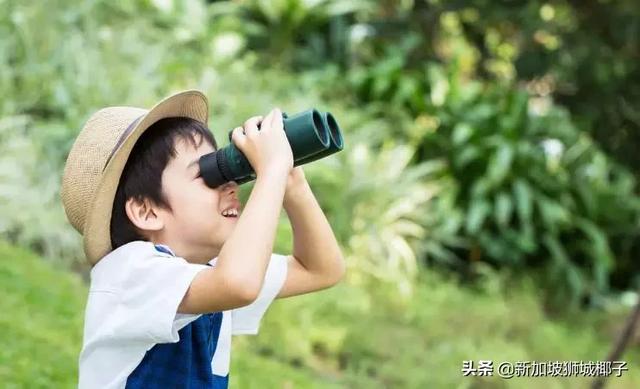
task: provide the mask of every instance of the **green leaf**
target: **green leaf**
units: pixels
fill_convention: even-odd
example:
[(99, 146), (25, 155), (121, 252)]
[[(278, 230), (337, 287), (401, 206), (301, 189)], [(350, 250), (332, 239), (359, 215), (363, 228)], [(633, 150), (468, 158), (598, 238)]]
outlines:
[(451, 251), (446, 248), (441, 244), (436, 241), (430, 241), (423, 246), (428, 256), (430, 256), (436, 261), (442, 263), (455, 264), (460, 262), (460, 259)]
[(585, 288), (585, 277), (577, 266), (571, 263), (568, 263), (565, 270), (565, 274), (568, 286), (571, 292), (570, 294), (571, 300), (570, 305), (576, 306), (578, 302), (578, 297), (582, 295)]
[(510, 95), (509, 113), (505, 114), (500, 121), (504, 130), (509, 133), (516, 133), (524, 127), (523, 121), (527, 119), (525, 114), (527, 109), (529, 96), (524, 92), (519, 92), (519, 91)]
[(470, 139), (473, 134), (473, 130), (472, 126), (464, 122), (460, 122), (454, 127), (452, 136), (452, 140), (454, 145), (459, 145), (464, 143)]
[(542, 242), (549, 252), (551, 256), (551, 270), (550, 275), (556, 280), (560, 278), (564, 269), (568, 266), (569, 262), (569, 257), (565, 249), (555, 236), (546, 233), (543, 237)]
[(514, 155), (513, 149), (509, 143), (503, 143), (493, 155), (489, 163), (488, 172), (488, 177), (494, 186), (499, 185), (505, 178), (511, 169), (511, 167)]
[[(615, 262), (606, 234), (601, 228), (592, 222), (586, 219), (580, 218), (576, 225), (585, 233), (591, 243), (585, 250), (592, 258), (593, 265), (601, 267), (600, 272), (608, 272), (612, 270)], [(598, 274), (598, 281), (601, 285), (605, 285), (604, 274)]]
[(477, 199), (472, 201), (471, 209), (470, 207), (467, 217), (466, 229), (468, 233), (473, 234), (477, 233), (480, 229), (491, 209), (490, 205), (486, 200), (482, 199)]
[(507, 227), (510, 221), (513, 210), (513, 203), (510, 195), (504, 192), (500, 192), (496, 197), (495, 204), (495, 217), (497, 224), (501, 227)]
[(480, 178), (473, 184), (471, 190), (472, 198), (478, 198), (486, 196), (489, 190), (490, 186), (490, 181), (485, 178)]
[(531, 224), (532, 208), (532, 191), (529, 185), (525, 180), (521, 179), (516, 179), (513, 185), (513, 191), (516, 201), (516, 207), (519, 219), (522, 224)]
[(538, 196), (536, 199), (541, 218), (547, 229), (555, 230), (567, 226), (570, 222), (570, 215), (568, 211), (556, 201), (545, 196)]
[(467, 145), (462, 151), (453, 155), (453, 160), (456, 167), (460, 169), (464, 168), (467, 165), (482, 156), (478, 147), (473, 145)]

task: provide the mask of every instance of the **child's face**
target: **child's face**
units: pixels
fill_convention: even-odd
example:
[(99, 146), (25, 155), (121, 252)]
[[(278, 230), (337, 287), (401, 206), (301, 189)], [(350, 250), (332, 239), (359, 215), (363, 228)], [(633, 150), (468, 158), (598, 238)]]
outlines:
[[(235, 182), (231, 182), (214, 189), (209, 188), (199, 174), (199, 168), (198, 161), (200, 157), (216, 150), (204, 140), (196, 149), (192, 144), (181, 139), (177, 139), (175, 145), (176, 157), (170, 160), (162, 175), (162, 189), (172, 210), (165, 210), (161, 211), (164, 224), (162, 238), (172, 249), (177, 254), (190, 262), (199, 263), (205, 263), (217, 256), (222, 246), (233, 230), (240, 215), (241, 205), (237, 196), (238, 186)], [(223, 216), (223, 211), (233, 209), (237, 210), (237, 216)]]

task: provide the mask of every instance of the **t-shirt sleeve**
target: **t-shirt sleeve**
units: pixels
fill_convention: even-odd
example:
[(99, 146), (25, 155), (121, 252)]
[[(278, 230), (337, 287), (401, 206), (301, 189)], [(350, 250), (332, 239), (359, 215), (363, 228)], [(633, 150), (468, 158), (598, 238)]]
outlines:
[(277, 254), (273, 254), (268, 265), (262, 288), (256, 300), (252, 303), (246, 306), (232, 310), (232, 335), (254, 334), (258, 333), (260, 322), (264, 314), (271, 303), (276, 297), (283, 285), (287, 275), (288, 263), (287, 256)]
[(117, 329), (118, 337), (134, 340), (157, 343), (173, 343), (179, 340), (178, 330), (201, 315), (178, 314), (177, 309), (197, 273), (209, 267), (205, 265), (192, 264), (179, 257), (174, 257), (160, 253), (151, 253), (130, 257), (128, 262), (123, 268), (126, 273), (122, 274), (119, 292), (119, 300), (112, 318)]

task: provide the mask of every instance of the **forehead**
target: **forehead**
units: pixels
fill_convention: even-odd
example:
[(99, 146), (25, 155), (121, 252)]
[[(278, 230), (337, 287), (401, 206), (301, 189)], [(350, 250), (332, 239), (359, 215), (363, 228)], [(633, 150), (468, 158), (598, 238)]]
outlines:
[(186, 139), (182, 137), (176, 138), (174, 144), (175, 156), (169, 163), (185, 168), (194, 160), (208, 153), (215, 151), (215, 148), (199, 134), (194, 134), (192, 139)]

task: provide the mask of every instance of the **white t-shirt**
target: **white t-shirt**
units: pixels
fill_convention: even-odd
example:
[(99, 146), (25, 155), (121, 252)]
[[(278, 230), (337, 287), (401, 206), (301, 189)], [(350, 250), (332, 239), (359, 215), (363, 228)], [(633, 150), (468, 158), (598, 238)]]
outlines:
[[(91, 282), (85, 315), (83, 345), (79, 358), (79, 389), (124, 388), (128, 377), (143, 359), (146, 352), (158, 343), (174, 343), (179, 341), (179, 330), (198, 318), (201, 314), (178, 314), (177, 309), (196, 274), (210, 266), (190, 263), (183, 259), (158, 250), (152, 242), (134, 241), (120, 247), (106, 255), (91, 269)], [(262, 316), (281, 289), (287, 275), (287, 256), (273, 254), (269, 263), (262, 288), (257, 299), (250, 305), (224, 312), (217, 347), (211, 364), (213, 374), (226, 376), (229, 371), (231, 335), (246, 334), (257, 334)], [(215, 267), (216, 257), (209, 263)]]

